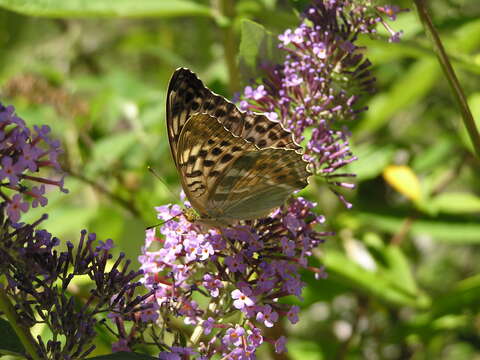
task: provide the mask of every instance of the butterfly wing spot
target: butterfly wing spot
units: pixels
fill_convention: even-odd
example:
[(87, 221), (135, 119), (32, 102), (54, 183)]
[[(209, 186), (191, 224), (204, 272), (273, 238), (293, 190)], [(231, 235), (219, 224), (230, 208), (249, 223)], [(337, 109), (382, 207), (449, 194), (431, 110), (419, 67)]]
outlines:
[(275, 132), (271, 131), (270, 133), (269, 131), (268, 138), (273, 141), (274, 141), (279, 139), (278, 135)]
[(217, 109), (214, 114), (216, 118), (218, 118), (222, 117), (226, 115), (226, 111), (222, 109)]
[(172, 107), (172, 116), (178, 116), (182, 110), (182, 104), (179, 102), (175, 102)]
[(192, 110), (196, 111), (200, 106), (201, 105), (197, 102), (196, 101), (192, 102), (191, 106)]
[(256, 127), (255, 125), (255, 131), (256, 131), (261, 134), (264, 134), (267, 130), (266, 128), (261, 125), (257, 125)]
[(194, 171), (190, 173), (186, 173), (185, 176), (190, 178), (193, 177), (197, 177), (202, 176), (203, 172), (199, 170), (195, 170), (197, 171)]
[(184, 96), (184, 101), (186, 106), (187, 105), (193, 100), (194, 96), (195, 95), (191, 92), (189, 91), (188, 90)]
[(233, 155), (226, 153), (228, 154), (226, 154), (221, 158), (220, 162), (222, 163), (226, 163), (230, 161), (231, 159), (232, 161)]
[(207, 101), (203, 104), (203, 109), (208, 111), (213, 109), (215, 106), (213, 102)]

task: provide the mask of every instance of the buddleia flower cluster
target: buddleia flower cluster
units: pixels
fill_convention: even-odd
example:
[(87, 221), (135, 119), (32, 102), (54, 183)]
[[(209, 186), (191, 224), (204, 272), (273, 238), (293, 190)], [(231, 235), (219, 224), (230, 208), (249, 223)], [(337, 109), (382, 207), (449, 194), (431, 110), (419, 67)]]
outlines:
[[(200, 225), (189, 222), (178, 205), (157, 207), (158, 217), (167, 221), (160, 229), (161, 237), (152, 229), (147, 231), (146, 243), (140, 258), (146, 287), (155, 291), (155, 297), (158, 307), (158, 315), (162, 322), (170, 323), (173, 316), (183, 318), (182, 326), (190, 327), (189, 339), (196, 347), (192, 354), (208, 359), (215, 355), (231, 358), (252, 358), (256, 349), (264, 342), (272, 343), (277, 352), (284, 352), (285, 340), (284, 336), (278, 339), (266, 337), (263, 329), (272, 327), (285, 317), (293, 324), (297, 322), (299, 307), (277, 302), (282, 297), (293, 296), (301, 300), (301, 290), (305, 286), (300, 277), (300, 269), (309, 268), (320, 277), (324, 275), (322, 269), (308, 267), (308, 259), (312, 252), (329, 234), (315, 230), (315, 226), (324, 222), (324, 218), (313, 213), (314, 204), (302, 198), (292, 198), (287, 204), (273, 212), (269, 217), (247, 222), (240, 226), (218, 230), (210, 229), (206, 231)], [(181, 353), (172, 348), (159, 357), (167, 359), (167, 354)]]
[(263, 83), (245, 88), (240, 106), (243, 110), (267, 113), (271, 120), (278, 121), (293, 132), (297, 142), (304, 144), (305, 150), (305, 158), (310, 161), (316, 174), (322, 176), (347, 207), (352, 207), (337, 190), (341, 188), (353, 188), (352, 184), (340, 179), (353, 177), (353, 174), (342, 172), (342, 168), (356, 159), (349, 147), (349, 134), (346, 124), (357, 117), (359, 113), (368, 109), (359, 105), (362, 96), (374, 92), (375, 79), (370, 71), (371, 63), (363, 54), (364, 49), (356, 44), (360, 34), (374, 35), (378, 23), (384, 25), (390, 33), (390, 41), (398, 41), (401, 32), (394, 32), (383, 19), (382, 14), (393, 20), (397, 13), (403, 10), (395, 6), (374, 7), (371, 1), (365, 0), (314, 0), (312, 6), (305, 11), (303, 23), (295, 29), (288, 29), (278, 37), (280, 42), (278, 46), (285, 54), (285, 61), (281, 64), (263, 64), (265, 75)]
[[(57, 186), (64, 192), (63, 179), (58, 180), (50, 179), (46, 172), (42, 177), (31, 174), (43, 168), (52, 168), (59, 170), (57, 156), (61, 151), (59, 143), (48, 136), (49, 127), (35, 127), (33, 131), (27, 127), (24, 121), (15, 114), (13, 106), (6, 107), (0, 104), (0, 155), (2, 183), (0, 189), (0, 278), (0, 312), (15, 330), (22, 343), (25, 352), (17, 355), (45, 359), (83, 359), (95, 349), (93, 342), (98, 324), (105, 322), (108, 313), (113, 320), (117, 316), (132, 319), (150, 309), (147, 300), (152, 294), (137, 295), (136, 291), (141, 284), (138, 280), (142, 272), (129, 269), (130, 263), (122, 253), (115, 261), (111, 252), (113, 245), (111, 240), (97, 242), (95, 234), (82, 231), (77, 247), (70, 240), (64, 244), (50, 233), (40, 228), (47, 215), (32, 224), (19, 223), (20, 211), (26, 212), (29, 204), (45, 206), (47, 202), (45, 191), (47, 185)], [(71, 294), (68, 290), (76, 278), (89, 277), (93, 284), (91, 291), (82, 298)], [(33, 336), (31, 329), (38, 324), (49, 329), (52, 336)], [(120, 336), (118, 332), (111, 330), (113, 334)], [(42, 185), (29, 186), (34, 183)]]
[[(315, 204), (301, 197), (292, 197), (287, 203), (266, 217), (252, 221), (244, 221), (225, 229), (209, 229), (188, 221), (184, 210), (175, 204), (157, 207), (158, 217), (164, 221), (158, 232), (154, 229), (148, 230), (140, 261), (145, 275), (143, 280), (146, 287), (155, 291), (154, 303), (158, 309), (149, 320), (152, 324), (165, 324), (170, 341), (162, 341), (160, 359), (255, 359), (256, 350), (261, 344), (269, 343), (278, 354), (286, 351), (286, 336), (275, 336), (268, 330), (284, 320), (294, 324), (298, 321), (299, 307), (285, 300), (295, 298), (300, 300), (304, 285), (300, 276), (301, 271), (312, 271), (318, 279), (324, 276), (323, 269), (309, 266), (308, 261), (314, 250), (330, 234), (318, 229), (325, 219), (315, 213)], [(374, 7), (367, 1), (330, 0), (326, 1), (315, 0), (307, 10), (299, 28), (285, 31), (279, 38), (279, 47), (285, 52), (285, 61), (281, 64), (265, 64), (266, 77), (263, 83), (246, 87), (240, 105), (243, 110), (266, 113), (272, 121), (280, 122), (293, 133), (295, 140), (305, 145), (305, 155), (317, 175), (323, 176), (346, 205), (350, 206), (337, 190), (338, 187), (352, 188), (351, 184), (336, 179), (353, 175), (339, 171), (355, 159), (349, 148), (348, 133), (343, 124), (365, 109), (358, 105), (362, 95), (373, 92), (374, 79), (370, 71), (371, 65), (355, 42), (360, 34), (375, 34), (377, 24), (386, 24), (382, 16), (393, 18), (401, 10), (394, 7)], [(391, 33), (391, 40), (396, 41), (400, 33)]]
[(21, 214), (27, 212), (30, 207), (45, 206), (48, 201), (45, 195), (46, 187), (57, 187), (64, 192), (68, 192), (63, 186), (63, 178), (55, 179), (39, 176), (39, 172), (44, 168), (60, 169), (57, 159), (61, 152), (59, 142), (49, 137), (50, 129), (47, 125), (35, 126), (32, 132), (26, 125), (25, 121), (16, 115), (13, 106), (5, 107), (0, 103), (0, 200), (6, 203), (6, 211), (12, 223), (16, 223), (20, 220)]

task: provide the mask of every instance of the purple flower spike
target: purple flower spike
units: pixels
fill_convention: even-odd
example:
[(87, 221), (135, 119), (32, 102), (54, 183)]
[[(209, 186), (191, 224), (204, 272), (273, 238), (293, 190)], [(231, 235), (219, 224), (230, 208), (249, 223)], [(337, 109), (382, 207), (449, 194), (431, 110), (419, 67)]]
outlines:
[[(307, 267), (307, 259), (314, 248), (321, 244), (329, 233), (315, 231), (316, 225), (324, 222), (324, 218), (312, 212), (315, 204), (302, 198), (292, 198), (283, 206), (264, 218), (246, 222), (220, 230), (203, 228), (196, 223), (190, 223), (175, 205), (156, 207), (159, 218), (172, 219), (162, 225), (158, 237), (153, 229), (146, 231), (145, 245), (139, 258), (144, 272), (143, 284), (149, 289), (154, 291), (159, 307), (158, 313), (170, 312), (183, 319), (184, 323), (197, 327), (203, 335), (210, 335), (212, 344), (206, 347), (212, 351), (206, 360), (213, 354), (228, 358), (236, 355), (250, 359), (255, 357), (255, 350), (263, 341), (262, 326), (271, 327), (279, 320), (279, 314), (286, 314), (292, 323), (296, 321), (298, 307), (289, 308), (272, 300), (293, 294), (299, 297), (305, 284), (300, 280), (300, 269)], [(241, 313), (245, 321), (236, 324), (234, 312)], [(206, 301), (194, 301), (193, 296), (207, 297)], [(201, 255), (208, 248), (208, 259)], [(205, 307), (209, 303), (214, 305)]]
[(238, 326), (234, 328), (230, 328), (226, 331), (226, 335), (222, 338), (224, 339), (222, 340), (224, 344), (229, 345), (240, 346), (242, 343), (242, 339), (245, 334), (245, 330), (241, 327)]
[[(281, 207), (262, 218), (235, 222), (223, 229), (209, 228), (197, 222), (191, 223), (178, 205), (157, 206), (157, 216), (165, 221), (157, 234), (151, 230), (146, 233), (145, 246), (139, 259), (144, 273), (143, 284), (155, 293), (162, 315), (171, 314), (194, 326), (193, 337), (200, 344), (199, 359), (255, 359), (255, 351), (264, 341), (274, 345), (277, 353), (286, 352), (286, 337), (273, 339), (262, 334), (262, 329), (274, 327), (281, 317), (286, 317), (293, 325), (299, 321), (299, 307), (286, 305), (282, 298), (293, 295), (302, 300), (301, 293), (306, 284), (301, 280), (300, 271), (306, 269), (314, 273), (317, 280), (325, 276), (323, 269), (309, 266), (308, 262), (314, 251), (331, 233), (317, 230), (326, 219), (313, 211), (315, 204), (305, 199), (292, 197)], [(375, 8), (368, 2), (348, 0), (314, 0), (305, 13), (303, 22), (295, 29), (289, 29), (279, 36), (279, 47), (285, 55), (282, 64), (264, 66), (265, 76), (263, 82), (245, 87), (239, 106), (243, 111), (264, 113), (271, 121), (278, 122), (291, 131), (295, 140), (305, 146), (304, 158), (311, 163), (312, 172), (324, 178), (331, 189), (347, 207), (351, 206), (338, 190), (354, 188), (349, 179), (356, 176), (345, 171), (345, 167), (356, 159), (350, 149), (349, 132), (345, 125), (366, 109), (360, 105), (364, 95), (374, 92), (375, 79), (370, 71), (371, 64), (357, 43), (358, 34), (375, 34), (377, 24), (384, 24), (382, 14), (393, 19), (399, 8)], [(183, 358), (173, 351), (161, 353), (160, 358)], [(182, 198), (187, 209), (192, 206)], [(399, 37), (392, 34), (392, 40)]]
[(234, 307), (238, 309), (242, 309), (246, 307), (253, 306), (255, 302), (254, 301), (250, 296), (252, 291), (247, 288), (246, 288), (242, 291), (236, 288), (231, 294), (233, 300), (234, 298)]
[(332, 191), (349, 207), (349, 205), (338, 191), (341, 188), (352, 188), (351, 183), (338, 181), (339, 177), (352, 178), (354, 174), (340, 173), (341, 169), (356, 159), (351, 153), (348, 139), (350, 135), (344, 124), (356, 118), (358, 114), (367, 108), (356, 106), (363, 95), (374, 92), (375, 79), (370, 71), (371, 64), (369, 60), (364, 58), (363, 49), (355, 44), (359, 33), (375, 35), (377, 23), (381, 23), (391, 34), (390, 41), (398, 41), (401, 32), (394, 32), (382, 18), (382, 13), (394, 20), (397, 13), (404, 11), (394, 6), (388, 6), (375, 8), (367, 6), (362, 2), (347, 0), (326, 1), (314, 0), (305, 13), (305, 20), (297, 29), (288, 29), (279, 36), (279, 48), (285, 52), (285, 61), (280, 65), (264, 65), (267, 78), (262, 85), (245, 87), (241, 104), (242, 109), (276, 115), (281, 123), (292, 131), (298, 143), (305, 141), (305, 158), (311, 162), (315, 173), (325, 178)]
[[(49, 126), (35, 127), (33, 132), (26, 126), (24, 121), (15, 115), (15, 109), (11, 106), (5, 107), (0, 103), (0, 196), (7, 204), (7, 214), (13, 223), (20, 221), (20, 213), (28, 210), (30, 201), (33, 209), (39, 206), (46, 206), (48, 202), (44, 195), (46, 190), (45, 185), (59, 186), (60, 190), (66, 192), (63, 186), (63, 180), (54, 180), (37, 175), (42, 168), (51, 168), (60, 169), (56, 160), (60, 151), (59, 142), (49, 138)], [(32, 186), (36, 183), (41, 185)]]
[(265, 305), (262, 311), (258, 312), (257, 315), (256, 319), (261, 322), (263, 322), (266, 327), (273, 327), (275, 323), (278, 319), (278, 313), (272, 310), (271, 306), (269, 305)]
[(21, 212), (27, 212), (29, 207), (29, 206), (28, 202), (23, 201), (22, 195), (18, 194), (15, 194), (10, 202), (8, 203), (7, 208), (7, 214), (12, 222), (15, 223), (19, 221)]

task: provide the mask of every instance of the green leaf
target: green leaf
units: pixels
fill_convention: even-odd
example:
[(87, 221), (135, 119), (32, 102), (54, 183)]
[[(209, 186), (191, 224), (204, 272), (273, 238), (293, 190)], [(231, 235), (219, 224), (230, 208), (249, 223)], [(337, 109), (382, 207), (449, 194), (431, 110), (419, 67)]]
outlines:
[(104, 168), (108, 167), (114, 162), (122, 158), (127, 152), (137, 141), (137, 135), (131, 131), (127, 133), (121, 133), (112, 135), (101, 140), (96, 143), (94, 148), (93, 155), (93, 160), (91, 164)]
[(292, 354), (292, 359), (313, 360), (322, 360), (326, 358), (322, 354), (322, 348), (318, 341), (299, 340), (299, 339), (294, 337), (292, 340), (288, 342), (288, 352)]
[(329, 274), (338, 277), (340, 281), (346, 282), (369, 294), (382, 300), (398, 306), (426, 307), (430, 301), (426, 296), (422, 296), (417, 292), (410, 292), (401, 284), (400, 279), (396, 279), (392, 280), (381, 271), (376, 272), (365, 269), (345, 256), (343, 253), (332, 249), (325, 253), (322, 259)]
[[(433, 240), (447, 242), (453, 244), (476, 244), (480, 243), (480, 224), (477, 222), (466, 222), (436, 219), (438, 220), (414, 219), (409, 233), (415, 236), (426, 235), (431, 236)], [(361, 212), (357, 215), (360, 222), (368, 225), (376, 229), (386, 231), (393, 234), (398, 232), (404, 223), (405, 217), (397, 217), (374, 213)]]
[(430, 200), (429, 205), (436, 211), (449, 214), (457, 214), (480, 213), (480, 197), (470, 193), (462, 192), (450, 192), (448, 193), (442, 193), (435, 197)]
[(93, 357), (88, 358), (88, 359), (101, 360), (146, 360), (157, 359), (156, 357), (152, 357), (148, 355), (132, 352), (116, 352), (111, 354)]
[(393, 283), (395, 283), (399, 285), (407, 291), (411, 293), (418, 293), (418, 288), (413, 275), (409, 264), (408, 259), (399, 247), (394, 245), (388, 245), (383, 250), (383, 254), (387, 262), (388, 266), (386, 270), (385, 275), (389, 277)]
[(418, 102), (427, 94), (438, 80), (440, 72), (440, 68), (435, 57), (426, 57), (413, 64), (408, 70), (398, 78), (396, 83), (389, 92), (380, 94), (373, 98), (369, 106), (369, 110), (361, 123), (360, 122), (358, 131), (373, 131), (382, 127), (398, 111)]
[[(474, 93), (468, 97), (468, 104), (471, 110), (477, 129), (480, 129), (480, 93)], [(459, 129), (460, 138), (469, 150), (473, 153), (475, 153), (470, 137), (466, 129), (462, 124)]]
[(445, 45), (449, 51), (450, 51), (454, 54), (458, 54), (458, 52), (467, 53), (473, 51), (477, 48), (480, 43), (480, 38), (478, 35), (480, 32), (480, 21), (477, 17), (474, 21), (470, 21), (459, 27), (452, 33), (450, 32), (451, 36), (445, 40)]
[(239, 65), (241, 74), (243, 79), (250, 79), (259, 77), (261, 66), (265, 61), (278, 62), (282, 57), (277, 47), (278, 40), (261, 25), (245, 18), (241, 23), (241, 38), (239, 50)]
[(82, 0), (0, 0), (0, 7), (26, 15), (34, 16), (62, 18), (77, 17), (125, 17), (129, 18), (142, 17), (165, 17), (188, 16), (208, 16), (212, 17), (213, 13), (210, 8), (192, 1), (176, 0), (163, 1), (153, 0), (117, 0), (113, 1), (109, 0), (96, 0), (94, 1)]
[[(440, 296), (436, 297), (429, 311), (425, 313), (421, 313), (413, 319), (410, 325), (416, 328), (429, 328), (433, 325), (437, 328), (442, 328), (456, 326), (464, 326), (463, 320), (463, 316), (466, 312), (468, 315), (470, 309), (476, 313), (480, 299), (480, 275), (475, 275), (460, 282), (453, 288)], [(471, 323), (471, 318), (467, 323)]]
[(346, 172), (356, 174), (356, 178), (360, 181), (371, 179), (376, 177), (381, 174), (383, 170), (390, 162), (393, 156), (395, 150), (394, 147), (389, 145), (381, 147), (377, 146), (373, 146), (370, 144), (365, 144), (352, 147), (352, 151), (359, 159), (346, 166)]
[(458, 140), (451, 139), (452, 137), (443, 136), (443, 137), (436, 139), (436, 141), (415, 157), (413, 158), (411, 166), (416, 173), (429, 172), (436, 168), (440, 168), (445, 163), (445, 159), (450, 155), (453, 150), (453, 146), (458, 146), (453, 142)]
[(93, 208), (86, 208), (70, 205), (65, 205), (60, 207), (60, 206), (53, 209), (49, 209), (48, 214), (49, 216), (47, 220), (43, 221), (41, 226), (57, 236), (61, 236), (61, 234), (75, 234), (79, 238), (80, 230), (86, 228), (89, 221), (97, 215)]
[(16, 353), (24, 353), (25, 351), (23, 346), (20, 340), (11, 326), (9, 322), (1, 318), (0, 319), (0, 352), (5, 351)]

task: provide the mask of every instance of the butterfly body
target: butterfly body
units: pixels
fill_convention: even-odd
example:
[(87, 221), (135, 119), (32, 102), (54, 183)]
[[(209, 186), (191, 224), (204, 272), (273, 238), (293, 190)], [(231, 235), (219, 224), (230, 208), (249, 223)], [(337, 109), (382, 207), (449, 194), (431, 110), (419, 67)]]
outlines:
[(282, 127), (280, 123), (269, 120), (265, 115), (242, 112), (232, 103), (212, 92), (189, 70), (180, 68), (172, 76), (167, 95), (167, 127), (171, 150), (186, 196), (198, 214), (196, 221), (215, 227), (225, 227), (239, 220), (254, 219), (268, 214), (272, 209), (281, 205), (294, 190), (303, 188), (308, 184), (307, 179), (310, 174), (300, 152), (300, 146), (294, 141), (291, 133)]

